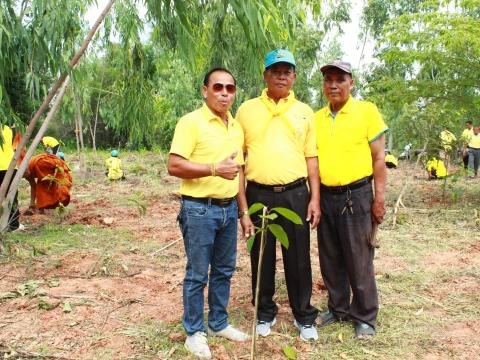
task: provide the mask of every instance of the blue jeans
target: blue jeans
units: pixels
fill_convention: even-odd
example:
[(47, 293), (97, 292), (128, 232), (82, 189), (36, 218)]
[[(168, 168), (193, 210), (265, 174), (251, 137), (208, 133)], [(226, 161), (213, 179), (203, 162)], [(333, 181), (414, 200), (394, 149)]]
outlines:
[(228, 326), (228, 318), (227, 309), (230, 293), (230, 281), (235, 269), (236, 263), (237, 230), (238, 210), (236, 201), (225, 207), (199, 203), (188, 200), (182, 200), (182, 205), (179, 216), (180, 228), (182, 232), (187, 259), (186, 272), (183, 284), (183, 304), (184, 308), (183, 323), (187, 335), (191, 335), (198, 331), (205, 332), (204, 318), (204, 289), (208, 281), (208, 303), (209, 307), (208, 326), (215, 331), (220, 331)]

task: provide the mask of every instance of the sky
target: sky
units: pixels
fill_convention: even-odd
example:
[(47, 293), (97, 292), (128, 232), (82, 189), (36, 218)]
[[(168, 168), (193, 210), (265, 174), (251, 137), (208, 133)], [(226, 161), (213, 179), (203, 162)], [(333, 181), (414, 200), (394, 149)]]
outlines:
[[(351, 22), (343, 26), (344, 33), (341, 37), (340, 41), (344, 54), (344, 60), (350, 62), (354, 68), (361, 69), (367, 65), (372, 61), (373, 47), (373, 41), (367, 41), (362, 58), (362, 51), (363, 41), (358, 38), (360, 33), (360, 19), (365, 0), (351, 0), (352, 5), (350, 14)], [(98, 0), (98, 5), (90, 8), (86, 15), (86, 18), (92, 26), (101, 11), (105, 6), (109, 0)], [(145, 12), (141, 8), (140, 13)]]

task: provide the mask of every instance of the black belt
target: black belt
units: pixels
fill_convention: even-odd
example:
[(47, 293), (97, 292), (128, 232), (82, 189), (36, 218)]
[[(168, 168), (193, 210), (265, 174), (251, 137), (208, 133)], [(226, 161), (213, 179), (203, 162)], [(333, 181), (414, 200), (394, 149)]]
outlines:
[(281, 185), (268, 185), (257, 183), (252, 181), (248, 181), (247, 186), (252, 186), (260, 189), (264, 189), (272, 191), (276, 193), (280, 193), (289, 190), (299, 187), (305, 184), (306, 184), (306, 178), (302, 178), (287, 184)]
[(349, 190), (354, 190), (359, 188), (371, 182), (373, 178), (373, 176), (368, 176), (347, 185), (341, 186), (327, 186), (323, 184), (321, 184), (321, 189), (334, 193), (341, 193), (345, 192)]
[(182, 195), (182, 200), (186, 200), (204, 204), (222, 206), (220, 207), (225, 207), (230, 205), (235, 199), (235, 198), (236, 197), (219, 199), (215, 198), (200, 198), (184, 195)]

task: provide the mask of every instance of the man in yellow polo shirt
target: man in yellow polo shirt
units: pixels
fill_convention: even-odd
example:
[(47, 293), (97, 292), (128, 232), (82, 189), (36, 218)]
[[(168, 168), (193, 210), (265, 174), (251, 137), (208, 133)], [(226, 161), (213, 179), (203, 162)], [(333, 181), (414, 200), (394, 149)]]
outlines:
[(472, 135), (473, 135), (473, 121), (469, 120), (465, 122), (465, 128), (462, 133), (461, 138), (461, 139), (463, 143), (463, 149), (462, 153), (463, 157), (464, 170), (468, 170), (469, 157), (468, 148), (468, 144)]
[[(378, 297), (373, 266), (374, 248), (370, 245), (374, 227), (381, 223), (385, 214), (384, 197), (386, 180), (385, 153), (385, 133), (388, 129), (375, 105), (369, 102), (354, 100), (351, 95), (354, 84), (350, 64), (339, 59), (321, 68), (324, 77), (323, 90), (329, 101), (328, 105), (317, 112), (315, 116), (321, 189), (321, 209), (322, 213), (318, 230), (318, 242), (321, 272), (329, 295), (328, 311), (320, 315), (322, 326), (347, 319), (354, 320), (357, 339), (375, 335), (376, 318), (378, 311)], [(372, 178), (374, 182), (375, 196), (372, 191)], [(354, 295), (350, 301), (350, 293)]]
[(473, 133), (470, 137), (467, 148), (469, 155), (469, 169), (473, 170), (473, 174), (469, 177), (474, 178), (478, 176), (478, 171), (480, 160), (480, 125), (476, 125), (478, 126), (473, 127)]
[[(305, 221), (302, 225), (296, 225), (280, 217), (271, 221), (282, 226), (289, 238), (289, 249), (282, 247), (282, 251), (289, 302), (295, 319), (294, 323), (300, 332), (300, 338), (305, 341), (318, 339), (315, 323), (318, 311), (310, 302), (312, 291), (312, 278), (310, 256), (310, 236), (309, 221), (312, 228), (317, 226), (320, 214), (319, 203), (319, 184), (313, 116), (313, 112), (309, 106), (297, 100), (291, 89), (296, 79), (294, 56), (288, 51), (279, 49), (266, 54), (264, 77), (267, 86), (261, 96), (247, 101), (239, 108), (236, 118), (244, 128), (247, 157), (245, 175), (247, 180), (246, 199), (244, 192), (244, 181), (240, 181), (239, 206), (243, 231), (246, 236), (254, 233), (252, 221), (259, 227), (261, 220), (257, 213), (251, 220), (247, 211), (249, 205), (259, 202), (269, 207), (283, 207), (293, 210)], [(258, 309), (257, 333), (262, 336), (270, 335), (270, 327), (276, 323), (277, 306), (273, 298), (275, 291), (276, 238), (268, 232), (262, 268)], [(260, 239), (258, 234), (251, 251), (252, 295), (254, 300), (258, 264)], [(310, 192), (307, 186), (307, 177), (310, 188)]]
[[(229, 110), (235, 98), (236, 82), (233, 76), (227, 69), (215, 68), (208, 72), (204, 78), (203, 95), (206, 103), (200, 108), (182, 117), (176, 127), (171, 147), (168, 163), (168, 170), (170, 174), (182, 179), (180, 192), (182, 195), (181, 208), (178, 218), (183, 237), (187, 259), (186, 272), (183, 284), (183, 302), (184, 308), (183, 323), (187, 336), (185, 347), (196, 356), (202, 358), (211, 358), (206, 336), (221, 336), (234, 341), (246, 341), (249, 336), (228, 324), (227, 308), (230, 292), (230, 280), (235, 269), (236, 263), (238, 209), (235, 197), (239, 190), (239, 176), (242, 172), (243, 158), (242, 149), (244, 136), (241, 127), (230, 115)], [(204, 289), (208, 282), (208, 313), (208, 330), (204, 324)]]

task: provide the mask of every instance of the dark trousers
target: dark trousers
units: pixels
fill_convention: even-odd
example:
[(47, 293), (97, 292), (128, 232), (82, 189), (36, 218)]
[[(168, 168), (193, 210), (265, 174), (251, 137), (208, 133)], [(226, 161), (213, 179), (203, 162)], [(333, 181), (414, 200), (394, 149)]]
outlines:
[[(374, 249), (369, 246), (369, 240), (372, 231), (371, 212), (371, 206), (373, 199), (372, 185), (370, 183), (351, 191), (351, 199), (353, 203), (353, 215), (348, 209), (342, 213), (348, 193), (332, 193), (322, 187), (321, 192), (321, 207), (322, 213), (318, 230), (318, 241), (320, 264), (322, 276), (329, 295), (328, 306), (329, 310), (341, 318), (350, 318), (355, 321), (361, 321), (375, 328), (378, 309), (378, 298), (373, 265)], [(349, 298), (352, 292), (352, 299)]]
[[(19, 228), (19, 218), (20, 214), (18, 206), (18, 191), (15, 195), (13, 203), (11, 209), (9, 217), (9, 230), (15, 230)], [(7, 170), (1, 170), (0, 173), (0, 184), (3, 183), (4, 178), (6, 173), (7, 173)], [(12, 181), (15, 176), (16, 172), (16, 170), (14, 170), (12, 177)]]
[(469, 168), (473, 170), (475, 177), (478, 173), (478, 170), (480, 162), (480, 148), (473, 148), (469, 147), (468, 149), (469, 159)]
[[(285, 207), (297, 213), (305, 223), (301, 225), (296, 225), (280, 216), (271, 222), (282, 226), (288, 236), (289, 242), (288, 250), (282, 246), (283, 261), (289, 301), (295, 319), (302, 324), (313, 324), (319, 311), (310, 304), (312, 292), (312, 277), (310, 255), (310, 234), (309, 225), (305, 221), (307, 209), (310, 197), (308, 187), (304, 184), (296, 188), (279, 193), (270, 190), (247, 185), (246, 193), (249, 206), (254, 203), (261, 202), (269, 208), (276, 207)], [(275, 288), (276, 238), (268, 231), (262, 269), (258, 309), (258, 320), (271, 321), (276, 316), (278, 309), (273, 299)], [(257, 235), (251, 253), (252, 289), (253, 299), (255, 299), (255, 292), (259, 255), (260, 235)], [(261, 226), (260, 211), (252, 216), (253, 223), (257, 226)]]
[(468, 169), (469, 159), (469, 155), (468, 151), (464, 151), (466, 152), (463, 155), (463, 159), (464, 169), (466, 170)]

